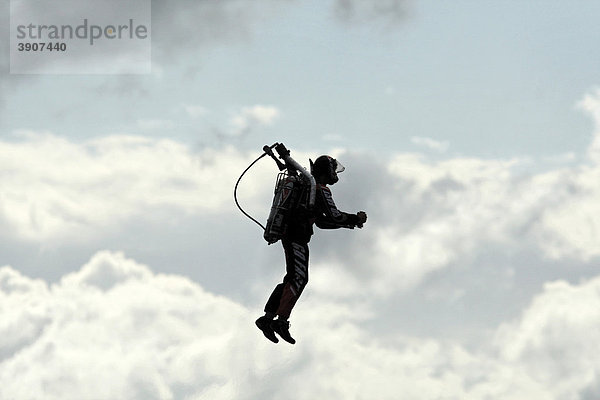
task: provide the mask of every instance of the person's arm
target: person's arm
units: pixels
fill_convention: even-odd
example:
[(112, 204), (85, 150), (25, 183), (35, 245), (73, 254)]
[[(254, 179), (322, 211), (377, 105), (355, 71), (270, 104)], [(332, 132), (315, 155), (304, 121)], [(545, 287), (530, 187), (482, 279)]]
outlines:
[(362, 227), (362, 223), (366, 220), (366, 213), (363, 221), (361, 223), (362, 218), (357, 214), (351, 214), (340, 211), (335, 204), (330, 189), (325, 186), (320, 186), (317, 191), (317, 198), (316, 202), (317, 212), (315, 223), (320, 229), (327, 229), (348, 228), (352, 229), (357, 226)]

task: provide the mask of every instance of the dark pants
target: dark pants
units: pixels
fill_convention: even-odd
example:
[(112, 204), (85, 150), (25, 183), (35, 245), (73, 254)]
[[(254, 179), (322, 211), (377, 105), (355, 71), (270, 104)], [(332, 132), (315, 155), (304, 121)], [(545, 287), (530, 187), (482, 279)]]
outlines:
[(307, 242), (303, 242), (284, 239), (282, 242), (285, 254), (286, 268), (286, 274), (283, 279), (283, 282), (277, 285), (269, 298), (265, 307), (265, 312), (275, 314), (284, 319), (289, 318), (292, 310), (308, 281), (308, 270), (309, 250)]

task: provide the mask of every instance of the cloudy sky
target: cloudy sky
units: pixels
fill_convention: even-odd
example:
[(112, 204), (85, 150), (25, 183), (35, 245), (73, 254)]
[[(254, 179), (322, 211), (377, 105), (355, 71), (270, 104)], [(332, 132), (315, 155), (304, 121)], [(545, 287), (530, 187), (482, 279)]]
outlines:
[[(0, 397), (14, 399), (274, 399), (279, 397), (365, 399), (600, 399), (600, 269), (600, 3), (591, 0), (530, 2), (401, 0), (290, 0), (152, 1), (152, 73), (100, 75), (9, 74), (9, 0), (1, 1), (0, 82)], [(266, 245), (260, 229), (236, 210), (232, 194), (235, 180), (267, 143), (284, 142), (302, 165), (324, 153), (335, 155), (347, 168), (332, 190), (339, 208), (351, 212), (365, 209), (370, 217), (363, 230), (317, 231), (311, 242), (310, 281), (290, 320), (297, 345), (270, 344), (254, 326), (269, 293), (284, 273), (282, 247)], [(277, 168), (265, 158), (241, 182), (239, 198), (250, 213), (264, 221), (268, 212)]]

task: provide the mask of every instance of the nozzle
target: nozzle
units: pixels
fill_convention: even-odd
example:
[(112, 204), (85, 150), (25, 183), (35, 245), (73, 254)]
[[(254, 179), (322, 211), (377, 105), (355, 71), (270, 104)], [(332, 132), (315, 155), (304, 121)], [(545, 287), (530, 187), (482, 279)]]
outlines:
[(283, 146), (284, 150), (286, 148), (282, 144), (276, 143), (270, 146), (266, 145), (263, 147), (263, 151), (271, 157), (276, 163), (280, 171), (282, 171), (287, 168), (286, 167), (275, 155), (272, 150), (274, 148), (278, 148), (279, 146)]
[(290, 155), (290, 151), (287, 149), (283, 143), (278, 143), (277, 145), (276, 143), (275, 149), (277, 152), (281, 157), (288, 156)]
[(274, 144), (270, 146), (266, 145), (263, 147), (263, 151), (268, 154), (271, 155), (272, 153), (272, 149), (276, 147), (278, 144), (279, 143), (274, 143)]

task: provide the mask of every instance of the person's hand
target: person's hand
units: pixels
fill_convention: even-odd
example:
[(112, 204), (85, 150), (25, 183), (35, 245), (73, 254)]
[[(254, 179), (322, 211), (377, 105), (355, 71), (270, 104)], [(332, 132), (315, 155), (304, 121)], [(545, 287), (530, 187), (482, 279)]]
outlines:
[(362, 228), (364, 224), (367, 220), (367, 215), (364, 211), (360, 211), (357, 213), (358, 221), (357, 226), (358, 228)]

